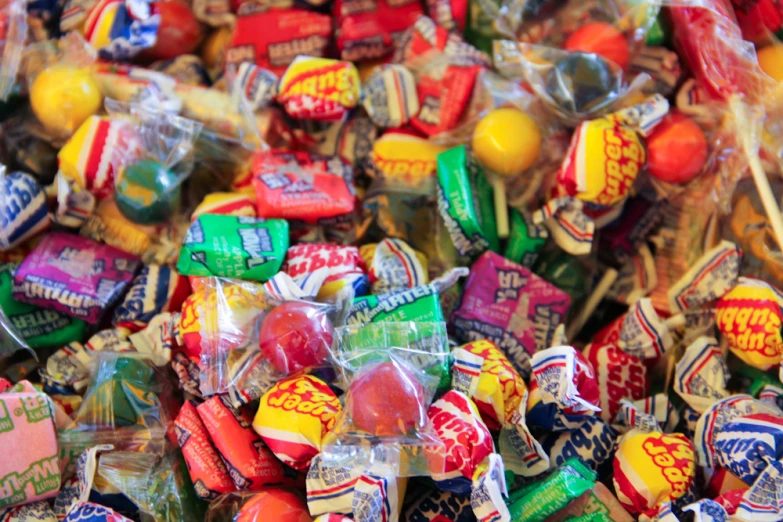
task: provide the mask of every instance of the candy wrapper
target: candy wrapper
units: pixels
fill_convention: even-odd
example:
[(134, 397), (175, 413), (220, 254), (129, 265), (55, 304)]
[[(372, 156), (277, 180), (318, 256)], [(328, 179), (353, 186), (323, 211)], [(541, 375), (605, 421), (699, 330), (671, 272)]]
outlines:
[(398, 239), (387, 238), (376, 244), (370, 244), (360, 247), (360, 254), (367, 268), (369, 280), (373, 294), (382, 294), (424, 285), (428, 282), (427, 259), (423, 254), (411, 248), (407, 243)]
[(599, 393), (594, 369), (581, 353), (569, 346), (559, 346), (536, 352), (531, 359), (532, 372), (541, 394), (544, 403), (554, 403), (566, 413), (575, 414), (593, 412), (598, 411)]
[(131, 284), (129, 291), (122, 303), (115, 311), (112, 321), (113, 326), (124, 327), (134, 330), (140, 329), (150, 323), (155, 316), (163, 312), (181, 309), (182, 304), (190, 290), (186, 280), (168, 266), (152, 265), (146, 265)]
[(362, 87), (362, 104), (374, 124), (382, 128), (397, 128), (406, 124), (419, 112), (420, 108), (415, 79), (412, 74), (405, 66), (397, 64), (388, 64), (380, 67), (367, 79)]
[[(427, 411), (439, 381), (449, 382), (450, 376), (442, 372), (447, 359), (445, 327), (442, 323), (378, 323), (359, 328), (347, 327), (336, 330), (335, 351), (334, 357), (340, 366), (347, 389), (344, 408), (332, 431), (327, 437), (322, 452), (324, 464), (330, 467), (347, 466), (369, 471), (374, 464), (386, 467), (399, 477), (427, 474), (432, 470), (424, 455), (442, 454), (443, 445), (427, 420)], [(378, 445), (368, 446), (366, 442), (377, 439)]]
[(8, 98), (16, 81), (16, 77), (20, 64), (28, 27), (26, 11), (24, 3), (19, 1), (14, 1), (5, 3), (0, 11), (0, 17), (3, 21), (3, 30), (0, 36), (0, 60), (3, 64), (3, 70), (0, 74), (0, 101), (5, 102)]
[(322, 121), (334, 121), (342, 119), (348, 111), (358, 104), (360, 83), (358, 73), (354, 65), (350, 62), (303, 56), (297, 56), (281, 77), (278, 89), (277, 100), (291, 117), (295, 118)]
[(619, 410), (621, 400), (625, 399), (638, 400), (646, 396), (649, 388), (649, 381), (647, 369), (642, 360), (630, 355), (616, 345), (593, 342), (585, 348), (584, 355), (594, 368), (599, 391), (599, 404), (601, 408), (600, 416), (606, 421), (612, 421)]
[(321, 450), (323, 440), (334, 424), (342, 408), (338, 399), (323, 381), (308, 375), (284, 379), (271, 388), (262, 398), (252, 426), (273, 453), (283, 462), (295, 469), (304, 470), (310, 466), (311, 461)]
[(212, 215), (202, 215), (191, 224), (182, 246), (176, 270), (183, 275), (229, 277), (258, 281), (268, 280), (279, 271), (283, 263), (288, 245), (288, 223), (281, 219), (262, 219)]
[(48, 235), (22, 263), (14, 274), (14, 299), (44, 308), (61, 312), (94, 324), (98, 323), (105, 311), (121, 297), (140, 265), (139, 259), (120, 250), (69, 234), (53, 233)]
[(253, 184), (256, 193), (258, 216), (264, 218), (281, 218), (299, 220), (309, 224), (326, 223), (344, 218), (355, 209), (355, 199), (352, 168), (336, 157), (324, 157), (305, 153), (263, 152), (255, 157), (253, 165)]
[(368, 278), (365, 272), (364, 262), (357, 247), (332, 245), (328, 244), (299, 244), (288, 249), (286, 261), (282, 269), (293, 278), (306, 278), (321, 268), (326, 268), (328, 273), (318, 294), (323, 299), (348, 292), (356, 296), (366, 295), (368, 288)]
[(418, 522), (428, 521), (440, 517), (449, 522), (464, 522), (475, 519), (471, 509), (469, 496), (456, 495), (446, 492), (422, 488), (417, 491), (413, 491), (413, 499), (405, 513), (405, 519)]
[(127, 138), (128, 147), (111, 156), (112, 167), (115, 174), (114, 196), (117, 207), (131, 221), (145, 225), (167, 222), (179, 211), (181, 203), (181, 185), (192, 173), (194, 144), (203, 126), (197, 121), (152, 110), (140, 104), (131, 104), (127, 108), (116, 102), (108, 105), (109, 112), (116, 114), (128, 110), (132, 124), (131, 136)]
[(31, 176), (22, 172), (6, 173), (6, 167), (0, 164), (0, 203), (4, 209), (0, 226), (0, 250), (6, 251), (20, 244), (47, 229), (50, 223), (45, 194), (36, 180)]
[[(486, 252), (474, 263), (458, 308), (452, 315), (450, 322), (455, 330), (456, 337), (464, 342), (485, 338), (494, 342), (508, 357), (515, 369), (524, 376), (530, 373), (530, 357), (535, 351), (549, 347), (556, 328), (564, 319), (570, 303), (568, 295), (526, 269), (492, 252)], [(524, 318), (521, 323), (516, 320), (520, 318)]]
[(313, 518), (309, 513), (304, 498), (300, 493), (293, 490), (275, 487), (268, 487), (259, 492), (251, 493), (238, 492), (220, 496), (211, 503), (205, 519), (211, 522), (259, 522), (272, 513), (281, 518), (293, 522), (310, 522)]
[(360, 9), (350, 1), (341, 0), (334, 5), (334, 12), (337, 22), (337, 44), (342, 60), (363, 61), (381, 58), (390, 53), (406, 29), (413, 25), (423, 12), (422, 6), (415, 2), (390, 2), (382, 0)]

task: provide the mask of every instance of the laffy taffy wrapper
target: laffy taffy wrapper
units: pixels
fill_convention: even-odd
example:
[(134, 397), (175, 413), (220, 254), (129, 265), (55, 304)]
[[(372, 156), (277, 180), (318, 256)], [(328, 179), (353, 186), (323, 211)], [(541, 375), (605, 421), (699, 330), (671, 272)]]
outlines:
[(321, 380), (309, 375), (283, 379), (262, 396), (258, 411), (253, 422), (253, 428), (261, 437), (272, 452), (284, 463), (297, 470), (307, 470), (312, 460), (321, 450), (323, 440), (334, 424), (342, 408), (334, 392)]
[(695, 476), (695, 456), (692, 443), (684, 435), (675, 433), (670, 435), (657, 432), (648, 433), (638, 430), (631, 430), (622, 437), (613, 461), (614, 475), (613, 480), (619, 501), (633, 514), (645, 513), (658, 508), (663, 502), (674, 501), (683, 497), (689, 491)]
[(59, 311), (97, 325), (106, 310), (120, 298), (140, 265), (139, 259), (120, 250), (69, 234), (56, 232), (47, 235), (30, 255), (26, 257), (14, 275), (14, 299), (48, 309)]
[(350, 62), (299, 55), (288, 67), (279, 82), (277, 100), (293, 118), (310, 120), (333, 121), (341, 119), (347, 112), (359, 103), (360, 80), (355, 66)]

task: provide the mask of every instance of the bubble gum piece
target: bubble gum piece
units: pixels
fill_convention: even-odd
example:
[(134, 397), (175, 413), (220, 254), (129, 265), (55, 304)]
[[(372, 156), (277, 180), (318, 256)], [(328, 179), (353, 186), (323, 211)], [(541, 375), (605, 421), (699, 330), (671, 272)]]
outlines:
[(780, 364), (783, 353), (783, 339), (781, 335), (781, 325), (783, 318), (781, 307), (783, 296), (769, 285), (761, 281), (741, 277), (738, 284), (718, 301), (717, 306), (716, 322), (721, 335), (727, 339), (730, 350), (745, 363), (762, 370), (767, 370)]
[(262, 352), (280, 374), (287, 375), (322, 364), (329, 355), (329, 348), (332, 343), (332, 327), (322, 306), (293, 301), (284, 303), (274, 309), (264, 318), (259, 335), (259, 344)]
[(275, 522), (312, 522), (307, 506), (303, 499), (294, 492), (284, 489), (271, 487), (254, 494), (246, 500), (232, 522), (261, 522), (269, 519), (270, 514), (274, 514)]
[(639, 514), (658, 507), (661, 503), (681, 498), (689, 491), (695, 476), (695, 458), (693, 446), (686, 436), (678, 433), (669, 435), (658, 432), (647, 433), (634, 429), (623, 436), (616, 452), (613, 464), (614, 473), (613, 482), (620, 502), (633, 514)]
[(647, 396), (649, 388), (649, 382), (647, 368), (643, 362), (638, 358), (628, 354), (612, 342), (604, 343), (595, 341), (585, 348), (584, 355), (591, 364), (595, 371), (599, 395), (598, 404), (601, 408), (600, 417), (607, 422), (612, 422), (620, 409), (620, 401), (624, 399), (631, 400), (639, 400)]
[(594, 369), (588, 360), (572, 346), (559, 346), (536, 352), (533, 356), (531, 361), (533, 374), (546, 403), (554, 402), (567, 415), (588, 413), (598, 410), (599, 396), (599, 391)]
[(412, 117), (418, 113), (420, 108), (415, 79), (412, 74), (405, 66), (397, 64), (391, 64), (378, 67), (363, 85), (363, 104), (373, 122), (380, 127), (385, 128), (399, 127), (408, 123)]
[(424, 285), (428, 283), (427, 258), (420, 252), (415, 250), (402, 240), (393, 238), (385, 238), (380, 243), (363, 245), (359, 250), (365, 265), (368, 269), (369, 281), (372, 287), (372, 293), (377, 295)]
[(490, 429), (498, 430), (503, 426), (510, 424), (515, 412), (517, 411), (527, 389), (524, 381), (501, 350), (492, 342), (488, 340), (481, 340), (462, 345), (461, 348), (483, 359), (478, 383), (475, 391), (471, 397), (480, 411), (483, 420)]
[(348, 392), (349, 396), (346, 406), (353, 423), (357, 428), (374, 436), (398, 436), (407, 434), (413, 429), (424, 425), (426, 421), (425, 390), (414, 375), (404, 367), (393, 362), (386, 362), (361, 371), (351, 384)]
[(58, 135), (71, 135), (88, 118), (100, 110), (102, 102), (102, 94), (90, 70), (67, 65), (57, 65), (44, 69), (35, 79), (30, 88), (30, 101), (34, 114), (48, 130)]
[(716, 461), (718, 465), (732, 473), (735, 477), (748, 484), (754, 484), (770, 462), (779, 460), (783, 455), (783, 420), (779, 416), (766, 413), (757, 413), (734, 419), (720, 428), (715, 435), (714, 442)]
[(253, 422), (253, 428), (262, 438), (272, 452), (286, 464), (297, 470), (307, 470), (313, 458), (320, 452), (323, 439), (332, 428), (341, 409), (340, 402), (334, 393), (323, 381), (308, 375), (281, 380), (261, 398), (259, 408)]
[(366, 293), (367, 281), (364, 268), (364, 262), (357, 247), (319, 243), (301, 243), (289, 248), (282, 270), (293, 278), (305, 276), (312, 274), (316, 271), (325, 268), (328, 274), (324, 282), (324, 286), (331, 285), (342, 280), (351, 285), (355, 291), (354, 295), (362, 295)]
[(403, 182), (414, 185), (430, 178), (437, 168), (437, 155), (445, 150), (425, 139), (407, 132), (399, 131), (387, 131), (372, 146), (370, 174), (377, 178), (383, 178), (393, 182)]
[(630, 51), (627, 39), (623, 33), (618, 30), (611, 24), (604, 22), (591, 22), (582, 26), (571, 34), (565, 41), (564, 49), (568, 51), (579, 51), (585, 53), (594, 53), (617, 64), (621, 69), (625, 69), (630, 61)]
[(531, 166), (537, 160), (541, 146), (541, 134), (535, 122), (529, 115), (515, 108), (502, 108), (491, 111), (477, 125), (473, 135), (472, 150), (481, 164), (492, 172), (505, 177), (512, 176), (519, 174)]
[(305, 56), (299, 55), (288, 67), (279, 82), (277, 100), (292, 118), (325, 121), (335, 121), (341, 119), (348, 111), (359, 103), (360, 82), (357, 69), (351, 62)]
[(698, 125), (685, 116), (675, 113), (666, 116), (662, 122), (655, 127), (652, 133), (646, 140), (648, 157), (647, 169), (650, 174), (661, 181), (680, 184), (688, 182), (700, 173), (706, 161), (708, 148), (704, 133)]
[(28, 174), (21, 172), (16, 172), (4, 175), (4, 167), (0, 166), (0, 202), (2, 206), (0, 213), (0, 251), (8, 250), (43, 231), (49, 227), (51, 221), (48, 212), (46, 194), (36, 180)]
[[(615, 441), (617, 435), (614, 429), (598, 417), (594, 416), (585, 419), (577, 429), (550, 433), (541, 438), (541, 444), (550, 458), (550, 465), (554, 467), (564, 464), (569, 457), (578, 456), (582, 462), (595, 471), (613, 456)], [(590, 441), (590, 444), (585, 444), (584, 441)]]

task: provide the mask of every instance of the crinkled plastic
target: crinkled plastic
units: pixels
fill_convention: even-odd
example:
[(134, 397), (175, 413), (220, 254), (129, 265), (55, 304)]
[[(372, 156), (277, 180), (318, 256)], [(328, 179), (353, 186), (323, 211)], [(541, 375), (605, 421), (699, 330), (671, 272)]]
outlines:
[(4, 0), (0, 6), (0, 101), (6, 101), (16, 81), (16, 76), (21, 62), (23, 49), (27, 38), (27, 23), (26, 2), (22, 0)]
[(312, 522), (312, 518), (309, 512), (304, 498), (297, 492), (288, 489), (273, 487), (268, 487), (261, 491), (253, 493), (241, 492), (224, 494), (211, 502), (206, 515), (206, 522), (262, 522), (268, 520), (272, 513), (277, 520), (284, 520), (288, 522)]

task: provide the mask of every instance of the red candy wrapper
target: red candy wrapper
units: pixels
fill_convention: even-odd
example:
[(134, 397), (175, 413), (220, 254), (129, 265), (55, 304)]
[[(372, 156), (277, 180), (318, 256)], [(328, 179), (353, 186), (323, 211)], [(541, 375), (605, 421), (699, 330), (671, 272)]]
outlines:
[(624, 399), (633, 400), (639, 400), (646, 397), (649, 384), (647, 369), (641, 360), (628, 354), (612, 343), (593, 342), (584, 349), (584, 355), (594, 368), (599, 392), (599, 405), (601, 409), (600, 415), (605, 422), (612, 422), (620, 409), (620, 401)]
[(316, 224), (320, 221), (340, 217), (353, 212), (355, 205), (355, 197), (352, 178), (352, 169), (338, 158), (314, 155), (302, 152), (264, 152), (256, 155), (253, 168), (254, 174), (253, 184), (257, 195), (258, 217), (263, 218), (281, 218), (299, 220), (309, 224)]
[(324, 56), (332, 33), (330, 16), (301, 9), (270, 9), (264, 12), (243, 14), (241, 8), (237, 19), (232, 42), (226, 53), (226, 64), (238, 64), (244, 62), (251, 62), (280, 76), (298, 55), (316, 56)]
[(353, 61), (364, 61), (383, 57), (392, 51), (402, 32), (409, 28), (423, 12), (420, 2), (412, 0), (335, 0), (334, 13), (337, 23), (337, 45), (342, 59)]
[(209, 436), (194, 404), (186, 400), (175, 421), (176, 436), (186, 462), (197, 495), (202, 499), (210, 500), (216, 498), (219, 494), (234, 491), (236, 486), (230, 477), (222, 460), (210, 441)]
[(250, 419), (245, 417), (240, 411), (230, 407), (222, 396), (215, 396), (198, 406), (198, 413), (215, 446), (225, 462), (229, 475), (238, 489), (255, 491), (268, 484), (281, 483), (284, 477), (283, 466), (263, 444), (260, 438), (252, 429)]
[(567, 415), (591, 413), (599, 410), (599, 391), (594, 369), (588, 360), (572, 346), (558, 346), (534, 353), (531, 360), (533, 374), (541, 394), (544, 403), (554, 403)]

